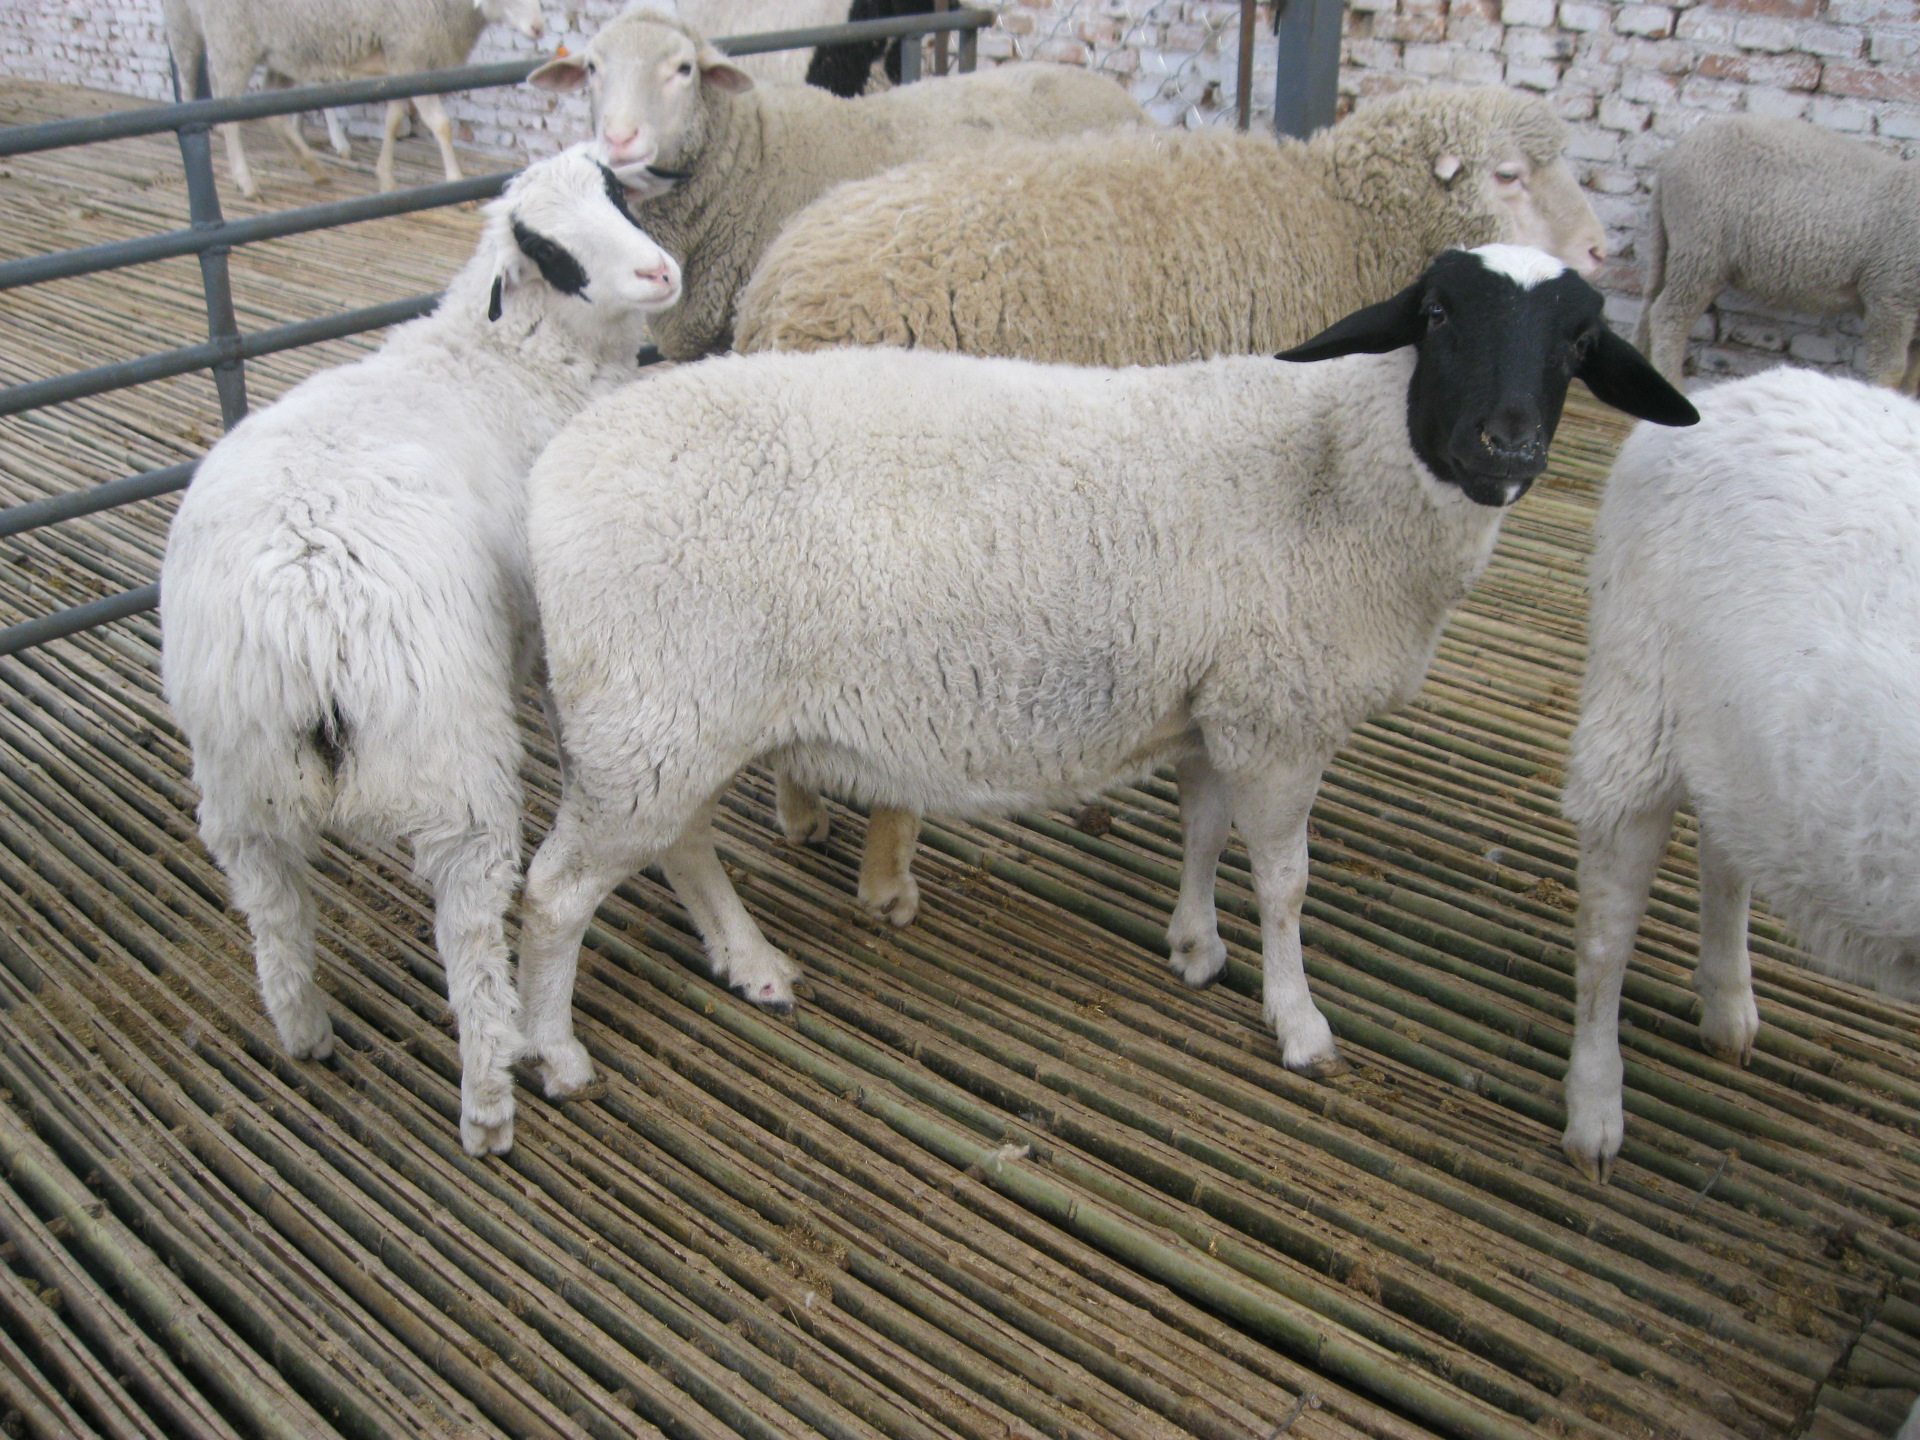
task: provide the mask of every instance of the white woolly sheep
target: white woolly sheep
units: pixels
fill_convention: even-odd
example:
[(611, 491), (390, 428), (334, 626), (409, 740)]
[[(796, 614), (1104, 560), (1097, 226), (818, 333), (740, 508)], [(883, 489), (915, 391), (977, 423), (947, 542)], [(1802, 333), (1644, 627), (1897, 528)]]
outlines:
[(1920, 165), (1800, 121), (1741, 115), (1703, 123), (1676, 143), (1660, 161), (1646, 234), (1645, 303), (1635, 341), (1665, 376), (1679, 383), (1691, 328), (1719, 292), (1731, 285), (1770, 305), (1816, 312), (1851, 311), (1865, 315), (1864, 370), (1873, 382), (1913, 393), (1920, 385), (1920, 348), (1914, 345), (1920, 313)]
[(651, 12), (630, 10), (600, 31), (580, 55), (550, 60), (529, 78), (536, 85), (558, 90), (588, 88), (604, 155), (630, 185), (652, 184), (656, 193), (636, 207), (642, 223), (683, 264), (683, 302), (653, 322), (654, 337), (668, 359), (692, 359), (730, 345), (736, 299), (767, 245), (790, 216), (832, 186), (920, 156), (985, 145), (1005, 136), (1054, 136), (1142, 120), (1143, 112), (1114, 81), (1073, 67), (1027, 64), (929, 81), (850, 101), (807, 86), (754, 88), (748, 77), (689, 28)]
[(501, 922), (519, 874), (520, 752), (514, 702), (539, 647), (524, 545), (525, 474), (543, 445), (575, 409), (636, 375), (646, 314), (674, 297), (676, 265), (631, 221), (612, 175), (582, 145), (524, 171), (494, 204), (475, 258), (452, 279), (435, 314), (395, 331), (377, 355), (312, 377), (235, 428), (203, 460), (174, 520), (162, 569), (163, 677), (167, 696), (192, 747), (202, 835), (253, 929), (260, 992), (286, 1049), (297, 1058), (329, 1054), (332, 1027), (314, 978), (314, 915), (305, 867), (323, 829), (375, 842), (406, 837), (436, 904), (435, 933), (462, 1048), (462, 1140), (471, 1153), (505, 1150), (511, 1141), (519, 1021)]
[(1443, 249), (1496, 242), (1535, 245), (1591, 277), (1606, 254), (1604, 233), (1561, 155), (1566, 128), (1539, 97), (1496, 88), (1407, 90), (1362, 110), (1306, 142), (1256, 134), (1144, 130), (936, 157), (837, 188), (794, 218), (767, 250), (741, 299), (735, 329), (737, 350), (808, 350), (843, 344), (890, 344), (1090, 365), (1156, 364), (1281, 349), (1406, 286)]
[[(1398, 292), (1444, 249), (1495, 241), (1536, 245), (1590, 276), (1605, 256), (1605, 235), (1561, 155), (1565, 127), (1540, 98), (1497, 88), (1409, 90), (1363, 110), (1305, 143), (1258, 135), (1140, 131), (940, 157), (840, 187), (795, 217), (773, 242), (741, 297), (735, 332), (738, 350), (813, 350), (840, 344), (888, 344), (1082, 364), (1154, 364), (1279, 349), (1302, 341), (1344, 314)], [(860, 901), (898, 926), (910, 923), (918, 906), (911, 868), (919, 817), (883, 809), (872, 817), (859, 879)], [(828, 810), (783, 774), (777, 776), (781, 827), (795, 842), (825, 840)]]
[(1639, 416), (1684, 421), (1692, 409), (1602, 322), (1599, 294), (1542, 252), (1498, 246), (1443, 255), (1414, 285), (1281, 358), (1396, 352), (1301, 368), (1258, 356), (1121, 372), (873, 348), (723, 358), (677, 370), (595, 405), (555, 438), (530, 477), (528, 539), (568, 768), (556, 824), (528, 869), (520, 968), (528, 1045), (556, 1096), (586, 1082), (592, 1066), (571, 1033), (570, 997), (583, 929), (602, 897), (633, 868), (657, 860), (706, 941), (715, 972), (759, 1005), (790, 1006), (795, 965), (760, 934), (718, 863), (709, 822), (718, 791), (750, 760), (776, 758), (803, 780), (874, 803), (969, 815), (1067, 803), (1166, 762), (1180, 767), (1186, 863), (1169, 939), (1175, 971), (1205, 985), (1225, 963), (1213, 903), (1215, 867), (1231, 821), (1246, 837), (1263, 920), (1265, 1011), (1289, 1068), (1319, 1074), (1339, 1064), (1330, 1029), (1307, 995), (1297, 924), (1306, 881), (1307, 817), (1323, 767), (1356, 724), (1416, 692), (1447, 614), (1489, 558), (1502, 513), (1540, 472), (1571, 374)]
[[(243, 93), (255, 68), (264, 62), (271, 76), (300, 83), (340, 80), (370, 71), (396, 74), (462, 65), (488, 22), (507, 23), (535, 40), (545, 33), (539, 0), (163, 0), (166, 31), (181, 85), (190, 91), (204, 55), (211, 94), (218, 99)], [(413, 102), (438, 143), (447, 180), (462, 177), (452, 146), (451, 121), (439, 96), (426, 95)], [(383, 143), (375, 168), (380, 190), (394, 189), (393, 148), (408, 102), (395, 100), (387, 105)], [(244, 151), (238, 124), (221, 125), (235, 186), (248, 198), (258, 194)], [(319, 179), (325, 173), (299, 130), (296, 116), (281, 116), (271, 123), (309, 175)]]
[(1759, 1028), (1746, 941), (1749, 889), (1756, 886), (1807, 942), (1815, 967), (1910, 1000), (1920, 999), (1920, 520), (1920, 404), (1857, 382), (1786, 367), (1700, 393), (1701, 425), (1683, 436), (1640, 429), (1619, 454), (1595, 528), (1588, 672), (1562, 807), (1580, 833), (1576, 1033), (1566, 1084), (1566, 1154), (1589, 1178), (1605, 1179), (1622, 1142), (1622, 1072), (1617, 1025), (1622, 978), (1676, 806), (1690, 801), (1700, 822), (1700, 1043), (1710, 1053), (1744, 1064)]

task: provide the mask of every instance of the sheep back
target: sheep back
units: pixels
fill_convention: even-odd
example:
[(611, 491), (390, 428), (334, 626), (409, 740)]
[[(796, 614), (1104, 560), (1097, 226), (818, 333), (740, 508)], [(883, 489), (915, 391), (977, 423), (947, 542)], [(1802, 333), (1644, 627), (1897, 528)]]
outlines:
[(1299, 343), (1348, 313), (1402, 289), (1441, 250), (1493, 241), (1499, 225), (1470, 181), (1448, 186), (1433, 174), (1436, 158), (1456, 154), (1464, 177), (1479, 175), (1516, 143), (1540, 171), (1558, 164), (1565, 130), (1542, 102), (1502, 90), (1407, 91), (1369, 108), (1305, 144), (1259, 135), (1133, 131), (929, 159), (841, 188), (793, 219), (769, 250), (741, 298), (736, 344), (741, 351), (818, 349), (841, 344), (892, 344), (1095, 365), (1160, 364), (1220, 354), (1274, 351)]
[(1687, 797), (1730, 858), (1807, 941), (1824, 969), (1915, 999), (1920, 980), (1911, 963), (1920, 946), (1920, 568), (1920, 406), (1863, 384), (1802, 370), (1779, 369), (1697, 394), (1701, 423), (1686, 431), (1639, 426), (1618, 457), (1595, 530), (1588, 676), (1562, 806), (1571, 820), (1604, 834), (1656, 805)]
[(675, 371), (591, 406), (553, 442), (530, 479), (529, 539), (553, 685), (580, 769), (660, 787), (659, 804), (692, 803), (754, 755), (791, 757), (811, 780), (868, 802), (967, 814), (1069, 801), (1179, 754), (1202, 726), (1213, 762), (1229, 772), (1334, 751), (1357, 722), (1416, 691), (1443, 619), (1489, 554), (1498, 516), (1424, 476), (1405, 440), (1406, 353), (1295, 367), (1243, 356), (1175, 370), (1078, 370), (954, 356), (850, 349), (816, 355), (729, 357)]
[(687, 360), (730, 346), (737, 298), (768, 244), (790, 217), (841, 181), (861, 178), (918, 156), (982, 147), (1004, 137), (1061, 136), (1143, 120), (1139, 106), (1113, 80), (1072, 67), (1023, 63), (971, 75), (934, 79), (849, 101), (811, 87), (765, 86), (732, 96), (708, 86), (705, 132), (694, 151), (679, 160), (694, 172), (675, 192), (634, 207), (641, 226), (682, 263), (684, 294), (681, 304), (655, 318), (652, 329), (664, 355)]

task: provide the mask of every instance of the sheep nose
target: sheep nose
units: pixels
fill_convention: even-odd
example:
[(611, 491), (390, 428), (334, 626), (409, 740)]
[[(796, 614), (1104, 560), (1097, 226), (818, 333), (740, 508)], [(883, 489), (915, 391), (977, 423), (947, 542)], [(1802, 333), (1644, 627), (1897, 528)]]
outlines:
[(1608, 250), (1604, 240), (1589, 245), (1582, 261), (1574, 267), (1583, 278), (1591, 279), (1599, 273), (1608, 255)]
[(546, 32), (546, 28), (543, 17), (536, 17), (527, 26), (525, 32), (528, 37), (533, 40), (540, 40)]
[(652, 268), (636, 268), (634, 274), (641, 280), (667, 286), (672, 283), (672, 268), (670, 263), (664, 259)]
[(610, 161), (619, 164), (644, 163), (652, 158), (653, 148), (650, 144), (644, 146), (640, 143), (638, 129), (613, 130), (603, 129), (602, 136)]

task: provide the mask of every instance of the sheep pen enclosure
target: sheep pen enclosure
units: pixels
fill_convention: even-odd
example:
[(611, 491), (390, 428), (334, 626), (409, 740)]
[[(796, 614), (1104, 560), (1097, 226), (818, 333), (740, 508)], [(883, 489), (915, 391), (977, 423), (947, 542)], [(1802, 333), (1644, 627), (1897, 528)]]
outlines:
[[(1690, 827), (1671, 847), (1626, 992), (1628, 1142), (1612, 1185), (1591, 1187), (1559, 1155), (1560, 1083), (1571, 1028), (1573, 839), (1556, 806), (1583, 658), (1583, 563), (1598, 484), (1624, 427), (1590, 401), (1571, 405), (1548, 477), (1508, 520), (1494, 564), (1452, 624), (1418, 703), (1361, 731), (1329, 772), (1315, 814), (1307, 969), (1352, 1070), (1326, 1083), (1285, 1073), (1260, 1015), (1257, 933), (1243, 850), (1229, 851), (1218, 884), (1230, 969), (1213, 991), (1184, 990), (1158, 953), (1177, 887), (1172, 785), (1157, 779), (1083, 813), (925, 827), (921, 919), (903, 932), (875, 927), (852, 900), (863, 822), (843, 809), (824, 853), (780, 841), (765, 776), (744, 777), (722, 811), (723, 855), (754, 916), (808, 971), (794, 1017), (777, 1021), (712, 984), (681, 909), (653, 876), (623, 885), (589, 937), (576, 1016), (604, 1083), (558, 1107), (526, 1088), (514, 1150), (476, 1162), (457, 1143), (458, 1067), (426, 905), (399, 855), (331, 845), (320, 859), (323, 965), (339, 1042), (328, 1062), (287, 1061), (255, 996), (245, 927), (195, 836), (187, 756), (157, 691), (158, 628), (143, 614), (0, 662), (0, 1431), (39, 1436), (497, 1436), (1169, 1437), (1862, 1437), (1891, 1435), (1920, 1381), (1920, 1012), (1805, 972), (1779, 929), (1755, 919), (1756, 987), (1766, 1025), (1749, 1070), (1704, 1055), (1691, 1025), (1696, 866)], [(445, 210), (280, 240), (234, 253), (235, 306), (251, 329), (432, 290), (466, 257), (477, 218)], [(198, 374), (0, 420), (0, 506), (199, 455), (220, 429), (212, 383)], [(205, 335), (193, 262), (181, 258), (0, 297), (0, 382), (17, 383)], [(177, 147), (162, 136), (5, 161), (4, 260), (186, 223)], [(152, 580), (173, 501), (164, 498), (10, 539), (0, 553), (0, 625)], [(124, 99), (0, 81), (0, 123), (99, 113)], [(283, 353), (248, 366), (257, 401), (366, 346), (363, 338)], [(528, 710), (530, 841), (545, 829), (558, 789), (546, 736)], [(270, 200), (295, 188), (279, 151), (259, 149)], [(424, 139), (402, 149), (415, 181), (435, 168)]]

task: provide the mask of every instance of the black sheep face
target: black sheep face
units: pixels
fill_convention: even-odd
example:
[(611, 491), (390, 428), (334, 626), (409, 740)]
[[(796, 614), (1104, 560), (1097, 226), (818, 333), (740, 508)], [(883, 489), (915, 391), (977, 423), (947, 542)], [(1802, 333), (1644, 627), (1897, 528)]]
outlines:
[(1491, 244), (1472, 251), (1446, 251), (1412, 285), (1391, 299), (1358, 311), (1278, 359), (1309, 361), (1416, 346), (1418, 356), (1408, 390), (1407, 423), (1411, 448), (1436, 478), (1456, 485), (1477, 504), (1505, 507), (1520, 498), (1544, 469), (1570, 380), (1579, 376), (1602, 401), (1639, 418), (1667, 425), (1692, 425), (1699, 417), (1690, 403), (1605, 324), (1600, 293), (1556, 259), (1537, 249)]

